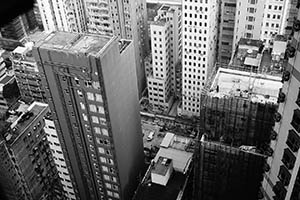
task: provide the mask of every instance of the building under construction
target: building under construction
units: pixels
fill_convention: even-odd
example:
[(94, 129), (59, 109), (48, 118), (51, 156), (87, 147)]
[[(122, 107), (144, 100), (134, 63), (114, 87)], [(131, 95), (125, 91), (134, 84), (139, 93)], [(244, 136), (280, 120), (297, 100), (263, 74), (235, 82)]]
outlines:
[(200, 118), (202, 131), (207, 134), (210, 140), (223, 142), (232, 146), (238, 147), (242, 145), (251, 145), (266, 150), (272, 136), (272, 128), (274, 124), (278, 103), (277, 103), (279, 91), (282, 86), (281, 77), (260, 74), (242, 71), (223, 68), (217, 69), (201, 95)]
[(230, 147), (230, 146), (215, 142), (200, 141), (200, 144), (195, 155), (196, 164), (195, 169), (196, 169), (194, 179), (193, 199), (202, 200), (242, 200), (250, 200), (261, 199), (262, 195), (260, 191), (261, 182), (263, 179), (263, 175), (266, 156), (249, 151), (248, 152), (239, 148)]
[(206, 87), (202, 90), (200, 110), (200, 135), (198, 143), (199, 144), (194, 156), (195, 163), (194, 164), (193, 199), (204, 200), (217, 200), (226, 199), (237, 200), (242, 199), (246, 200), (261, 199), (263, 196), (260, 188), (264, 171), (271, 170), (266, 162), (266, 158), (272, 155), (273, 151), (269, 145), (271, 140), (276, 139), (276, 134), (272, 129), (273, 126), (279, 119), (277, 112), (278, 101), (282, 101), (285, 97), (281, 95), (280, 90), (282, 86), (281, 77), (265, 74), (220, 67), (216, 67), (209, 81), (208, 79)]

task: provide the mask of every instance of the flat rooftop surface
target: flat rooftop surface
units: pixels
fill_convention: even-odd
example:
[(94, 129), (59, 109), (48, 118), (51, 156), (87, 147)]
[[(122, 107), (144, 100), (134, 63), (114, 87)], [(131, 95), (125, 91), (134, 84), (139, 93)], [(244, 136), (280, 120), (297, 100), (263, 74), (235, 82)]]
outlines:
[(142, 186), (137, 194), (136, 199), (137, 200), (176, 200), (179, 193), (181, 189), (182, 189), (186, 179), (186, 176), (179, 172), (173, 171), (173, 172), (166, 186), (159, 185), (154, 183), (149, 184), (142, 184)]
[(211, 86), (210, 95), (218, 97), (230, 97), (237, 96), (251, 99), (252, 101), (264, 103), (267, 102), (272, 102), (276, 104), (279, 90), (282, 86), (281, 79), (280, 77), (261, 74), (252, 73), (235, 70), (229, 69), (219, 68), (217, 73)]
[(19, 122), (19, 121), (22, 117), (22, 115), (19, 116), (16, 120), (16, 121), (11, 124), (11, 129), (10, 133), (12, 136), (8, 142), (13, 143), (18, 140), (19, 136), (26, 130), (27, 130), (32, 122), (47, 108), (47, 105), (45, 104), (39, 103), (35, 103), (35, 102), (29, 106), (27, 110), (28, 111), (32, 112), (33, 114), (29, 119), (22, 121), (24, 122)]
[[(170, 167), (171, 167), (170, 165), (172, 161), (171, 159), (162, 157), (159, 157), (158, 161), (157, 161), (152, 169), (152, 173), (156, 173), (157, 174), (162, 175), (164, 176), (167, 172)], [(165, 163), (162, 162), (166, 161), (165, 162)]]
[(65, 50), (72, 51), (76, 53), (84, 53), (88, 54), (90, 53), (95, 54), (101, 51), (105, 46), (112, 38), (112, 37), (105, 36), (101, 35), (83, 34), (66, 32), (56, 32), (51, 34), (42, 42), (41, 47), (49, 48), (54, 49), (61, 50)]

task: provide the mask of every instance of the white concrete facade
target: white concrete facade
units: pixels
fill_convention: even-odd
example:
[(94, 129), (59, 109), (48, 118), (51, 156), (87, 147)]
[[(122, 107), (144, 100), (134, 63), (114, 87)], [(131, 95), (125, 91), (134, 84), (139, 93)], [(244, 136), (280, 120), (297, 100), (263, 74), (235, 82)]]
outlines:
[(147, 80), (149, 101), (155, 110), (167, 110), (170, 108), (175, 92), (175, 65), (179, 60), (181, 56), (181, 12), (178, 6), (169, 6), (165, 5), (160, 8), (157, 15), (154, 20), (154, 21), (150, 26), (151, 32), (152, 66), (151, 73), (148, 74)]
[[(298, 199), (300, 189), (299, 186), (299, 179), (300, 157), (299, 151), (300, 143), (300, 92), (299, 88), (300, 82), (300, 53), (299, 48), (296, 51), (296, 56), (289, 59), (288, 70), (290, 74), (287, 79), (284, 80), (284, 84), (281, 92), (285, 94), (283, 101), (279, 105), (278, 111), (281, 116), (281, 120), (275, 124), (274, 130), (277, 134), (276, 140), (271, 141), (271, 147), (274, 151), (273, 156), (268, 159), (268, 163), (270, 167), (270, 171), (266, 172), (264, 181), (263, 182), (263, 188), (266, 194), (266, 199), (273, 199), (275, 195), (279, 199), (286, 199), (284, 200)], [(294, 33), (294, 45), (300, 42), (300, 31)], [(297, 18), (300, 19), (300, 11)]]
[(216, 50), (218, 26), (217, 21), (219, 4), (218, 0), (183, 0), (182, 11), (182, 50), (182, 105), (183, 115), (191, 116), (200, 114), (200, 97), (201, 91), (214, 66), (216, 59)]
[(49, 142), (50, 149), (51, 149), (55, 164), (57, 169), (59, 173), (59, 176), (65, 192), (65, 194), (69, 200), (75, 200), (76, 198), (74, 192), (73, 186), (70, 177), (69, 172), (67, 168), (65, 160), (57, 134), (54, 123), (53, 121), (49, 119), (45, 119), (45, 125), (44, 130), (47, 135), (47, 139)]
[(80, 0), (59, 0), (55, 1), (49, 0), (37, 0), (38, 5), (40, 12), (41, 17), (45, 31), (54, 31), (59, 30), (57, 31), (78, 32), (84, 32), (86, 29), (86, 22), (84, 14), (83, 6)]
[(234, 50), (240, 38), (259, 39), (263, 41), (266, 47), (272, 46), (275, 35), (280, 34), (284, 34), (287, 23), (288, 14), (290, 5), (290, 1), (286, 0), (237, 0), (236, 14), (235, 25), (234, 42), (233, 49)]
[(241, 38), (260, 39), (261, 33), (260, 34), (261, 28), (263, 21), (265, 0), (237, 0), (236, 8), (235, 27), (234, 37), (233, 48), (233, 53), (240, 39)]

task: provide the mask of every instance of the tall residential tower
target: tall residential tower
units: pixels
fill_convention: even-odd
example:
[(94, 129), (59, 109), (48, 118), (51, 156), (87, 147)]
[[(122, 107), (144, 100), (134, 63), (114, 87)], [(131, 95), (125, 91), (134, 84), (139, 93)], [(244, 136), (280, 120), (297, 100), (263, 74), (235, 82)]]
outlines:
[(218, 26), (217, 27), (218, 19), (218, 0), (184, 0), (182, 7), (182, 50), (182, 112), (183, 115), (200, 115), (200, 97), (201, 91), (214, 66), (216, 58), (216, 50)]
[(138, 176), (144, 161), (143, 156), (143, 149), (136, 77), (134, 61), (135, 60), (133, 41), (120, 40), (116, 37), (60, 32), (49, 34), (44, 42), (37, 44), (33, 52), (42, 76), (42, 83), (46, 89), (46, 93), (52, 115), (68, 168), (76, 197), (83, 200), (91, 199), (131, 199), (138, 181)]
[(268, 163), (270, 166), (270, 170), (266, 172), (263, 187), (265, 191), (267, 199), (272, 199), (295, 200), (299, 199), (300, 185), (300, 174), (299, 170), (300, 166), (300, 156), (299, 152), (300, 142), (300, 87), (299, 89), (300, 81), (300, 29), (300, 11), (293, 25), (294, 33), (294, 37), (290, 45), (287, 49), (286, 54), (289, 58), (289, 62), (283, 74), (282, 80), (284, 84), (278, 95), (279, 105), (278, 111), (274, 117), (277, 122), (274, 127), (274, 137), (271, 145), (274, 151), (273, 156), (269, 158)]
[(152, 58), (149, 58), (152, 64), (148, 64), (149, 68), (150, 69), (146, 69), (147, 82), (148, 88), (148, 94), (150, 103), (155, 110), (165, 111), (169, 110), (173, 102), (176, 88), (175, 77), (175, 67), (181, 56), (181, 9), (177, 6), (172, 6), (164, 5), (158, 10), (158, 14), (150, 26), (151, 32)]

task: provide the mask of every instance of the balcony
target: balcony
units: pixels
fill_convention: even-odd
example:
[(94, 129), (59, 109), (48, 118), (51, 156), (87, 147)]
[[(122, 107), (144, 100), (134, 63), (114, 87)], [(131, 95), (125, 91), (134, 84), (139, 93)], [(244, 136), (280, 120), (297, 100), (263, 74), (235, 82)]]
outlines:
[(282, 82), (287, 81), (290, 79), (290, 72), (288, 71), (284, 71), (283, 74), (282, 78)]
[(296, 53), (296, 49), (292, 46), (288, 46), (286, 50), (286, 54), (288, 57), (289, 58), (293, 58), (294, 57)]
[(277, 135), (278, 135), (276, 131), (272, 130), (270, 136), (271, 141), (272, 140), (276, 140), (277, 139)]
[(283, 103), (285, 100), (286, 96), (282, 91), (282, 87), (279, 91), (279, 93), (277, 101), (279, 103)]
[[(300, 31), (300, 20), (295, 20), (293, 24), (293, 30), (296, 32)], [(298, 3), (299, 5), (299, 2)]]
[(274, 115), (274, 118), (275, 122), (280, 122), (280, 121), (282, 118), (281, 114), (278, 112), (277, 111)]

